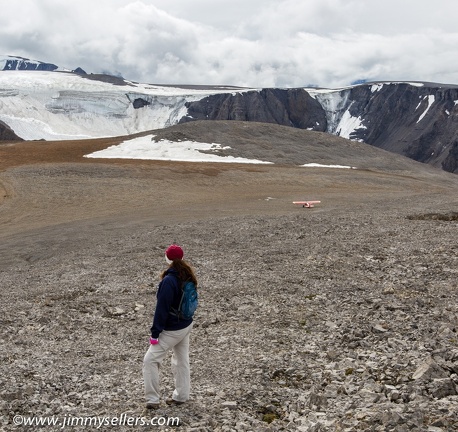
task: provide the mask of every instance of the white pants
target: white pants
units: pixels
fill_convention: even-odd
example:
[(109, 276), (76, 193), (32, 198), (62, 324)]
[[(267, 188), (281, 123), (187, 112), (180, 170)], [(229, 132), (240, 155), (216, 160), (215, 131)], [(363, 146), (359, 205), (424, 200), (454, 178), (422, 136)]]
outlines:
[(159, 343), (155, 345), (150, 346), (144, 357), (143, 366), (143, 376), (145, 388), (145, 394), (147, 403), (159, 403), (160, 399), (160, 381), (159, 372), (161, 364), (170, 349), (172, 349), (172, 355), (171, 364), (175, 387), (171, 398), (177, 401), (184, 402), (189, 399), (190, 389), (190, 376), (189, 349), (190, 333), (194, 324), (192, 324), (183, 329), (174, 331), (161, 331), (159, 338)]

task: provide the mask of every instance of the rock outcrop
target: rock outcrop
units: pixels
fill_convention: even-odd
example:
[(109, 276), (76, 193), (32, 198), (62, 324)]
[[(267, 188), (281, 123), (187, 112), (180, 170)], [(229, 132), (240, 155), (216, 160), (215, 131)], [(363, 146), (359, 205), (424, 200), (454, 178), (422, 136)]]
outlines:
[(228, 94), (219, 94), (210, 96), (198, 101), (187, 103), (188, 115), (182, 118), (181, 122), (196, 120), (231, 120), (273, 123), (304, 129), (320, 131), (326, 131), (326, 114), (319, 102), (303, 89), (263, 89), (259, 91), (239, 92)]
[(15, 134), (11, 129), (11, 128), (1, 121), (0, 122), (0, 142), (3, 141), (18, 141), (18, 140), (22, 141), (22, 139)]
[(367, 85), (352, 88), (349, 92), (346, 108), (353, 118), (361, 118), (361, 127), (353, 131), (348, 138), (361, 140), (367, 143), (408, 157), (420, 162), (428, 163), (451, 172), (456, 172), (458, 159), (456, 148), (458, 137), (458, 110), (454, 101), (458, 101), (458, 87), (444, 87), (436, 85), (426, 85), (420, 86), (404, 83), (393, 83), (373, 86)]
[(48, 71), (53, 71), (59, 68), (54, 64), (38, 61), (36, 61), (21, 57), (12, 57), (8, 56), (10, 57), (5, 58), (3, 64), (4, 62), (3, 70), (7, 71), (8, 70), (25, 70)]
[(454, 86), (444, 86), (435, 84), (379, 83), (361, 85), (340, 90), (273, 89), (212, 95), (198, 101), (187, 103), (188, 115), (182, 118), (181, 122), (196, 120), (238, 120), (266, 122), (325, 132), (363, 142), (410, 158), (420, 162), (427, 163), (453, 173), (458, 172), (458, 88)]

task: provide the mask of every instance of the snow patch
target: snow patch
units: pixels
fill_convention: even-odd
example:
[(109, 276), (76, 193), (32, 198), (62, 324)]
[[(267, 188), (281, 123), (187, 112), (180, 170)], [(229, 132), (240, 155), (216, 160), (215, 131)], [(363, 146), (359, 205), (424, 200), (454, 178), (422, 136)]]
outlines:
[(318, 92), (310, 93), (310, 95), (316, 99), (322, 106), (325, 111), (327, 119), (328, 126), (327, 127), (327, 132), (332, 134), (336, 134), (341, 120), (341, 113), (348, 108), (348, 104), (349, 92), (345, 91), (334, 91), (332, 92)]
[(373, 84), (371, 87), (371, 93), (374, 93), (381, 90), (382, 89), (384, 84)]
[(300, 165), (303, 167), (313, 167), (328, 168), (347, 169), (355, 169), (357, 168), (352, 166), (336, 165), (327, 165), (315, 163), (307, 163), (309, 164)]
[(425, 110), (420, 116), (416, 123), (419, 123), (425, 116), (429, 110), (431, 106), (435, 101), (435, 96), (433, 95), (428, 95), (430, 96), (425, 96), (422, 101), (418, 104), (415, 110), (417, 110), (421, 104), (425, 99), (428, 99), (428, 105)]
[[(349, 101), (350, 91), (314, 91), (310, 90), (310, 95), (316, 99), (321, 105), (325, 111), (327, 119), (327, 133), (340, 136), (349, 139), (354, 139), (350, 136), (360, 129), (367, 129), (361, 117), (355, 117), (351, 115), (350, 110), (353, 101)], [(355, 141), (362, 141), (361, 138)]]
[[(217, 153), (230, 147), (214, 143), (204, 143), (189, 141), (176, 142), (165, 140), (161, 140), (157, 142), (153, 141), (154, 135), (150, 135), (128, 140), (127, 140), (118, 145), (107, 148), (84, 156), (88, 158), (109, 158), (132, 159), (155, 160), (177, 161), (188, 162), (214, 162), (237, 163), (264, 164), (272, 164), (269, 162), (230, 156), (222, 156)], [(203, 153), (203, 151), (212, 153)]]
[(350, 114), (350, 110), (348, 108), (344, 113), (339, 123), (337, 131), (338, 135), (344, 138), (351, 139), (351, 135), (358, 129), (368, 129), (362, 123), (362, 119), (359, 117), (355, 117)]

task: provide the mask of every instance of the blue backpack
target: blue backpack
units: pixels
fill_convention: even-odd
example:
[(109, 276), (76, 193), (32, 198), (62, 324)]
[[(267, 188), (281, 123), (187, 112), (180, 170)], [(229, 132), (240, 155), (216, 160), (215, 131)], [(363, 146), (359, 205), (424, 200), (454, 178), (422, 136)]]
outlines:
[(176, 316), (181, 320), (188, 320), (192, 318), (197, 308), (198, 304), (198, 295), (197, 290), (195, 284), (191, 281), (186, 281), (181, 285), (182, 293), (178, 309), (172, 308), (170, 313), (175, 316)]

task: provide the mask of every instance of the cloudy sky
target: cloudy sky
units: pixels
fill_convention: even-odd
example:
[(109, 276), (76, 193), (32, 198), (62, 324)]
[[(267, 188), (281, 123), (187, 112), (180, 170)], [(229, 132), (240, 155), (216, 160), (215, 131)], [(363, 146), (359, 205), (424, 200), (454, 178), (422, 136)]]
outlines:
[(171, 84), (222, 84), (253, 87), (295, 87), (313, 85), (335, 88), (360, 80), (413, 80), (458, 84), (458, 28), (456, 24), (458, 5), (456, 0), (187, 0), (82, 0), (74, 1), (52, 0), (0, 0), (0, 55), (15, 55), (52, 63), (72, 69), (80, 66), (89, 73), (106, 72), (144, 83)]

